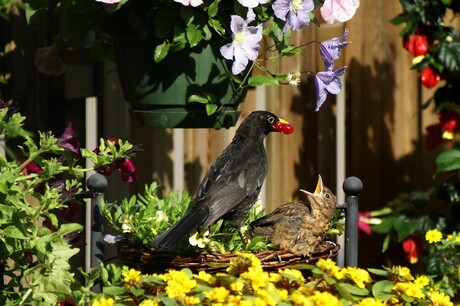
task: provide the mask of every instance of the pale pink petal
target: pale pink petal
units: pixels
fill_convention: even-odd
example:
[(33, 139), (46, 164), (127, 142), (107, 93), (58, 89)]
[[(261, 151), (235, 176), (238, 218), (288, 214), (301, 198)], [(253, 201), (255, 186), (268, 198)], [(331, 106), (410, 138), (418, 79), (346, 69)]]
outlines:
[(341, 22), (345, 22), (351, 19), (355, 15), (356, 11), (359, 6), (359, 0), (325, 0), (323, 5), (320, 10), (322, 16), (325, 21), (330, 24), (334, 23), (336, 21)]

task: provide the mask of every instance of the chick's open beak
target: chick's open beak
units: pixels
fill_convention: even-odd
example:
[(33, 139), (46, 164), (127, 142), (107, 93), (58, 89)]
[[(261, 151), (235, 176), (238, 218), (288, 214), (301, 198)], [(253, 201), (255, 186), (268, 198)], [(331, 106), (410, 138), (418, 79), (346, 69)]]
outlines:
[(301, 189), (299, 190), (302, 192), (308, 195), (312, 196), (317, 195), (321, 195), (323, 192), (323, 184), (321, 176), (319, 174), (318, 180), (314, 193), (312, 193), (308, 191)]

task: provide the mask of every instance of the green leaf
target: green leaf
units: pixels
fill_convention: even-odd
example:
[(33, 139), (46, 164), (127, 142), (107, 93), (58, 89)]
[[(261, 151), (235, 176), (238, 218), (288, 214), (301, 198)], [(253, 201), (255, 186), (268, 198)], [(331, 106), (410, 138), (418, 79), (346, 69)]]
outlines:
[(270, 77), (259, 75), (255, 75), (257, 76), (250, 77), (248, 81), (248, 85), (253, 87), (269, 85), (279, 85), (279, 81), (275, 78), (270, 76)]
[(221, 35), (225, 35), (225, 29), (222, 25), (220, 21), (216, 19), (210, 18), (208, 21), (209, 26), (211, 26), (215, 31)]
[(360, 288), (354, 285), (352, 285), (348, 283), (339, 283), (338, 286), (339, 286), (344, 290), (345, 290), (354, 295), (362, 296), (366, 296), (369, 294), (369, 290), (365, 288)]
[(214, 0), (208, 7), (207, 12), (209, 17), (211, 17), (211, 18), (216, 16), (218, 12), (218, 8), (219, 6), (220, 0)]
[(123, 287), (113, 286), (104, 286), (103, 289), (103, 293), (109, 295), (115, 296), (117, 295), (121, 295), (125, 293), (126, 292), (124, 288)]
[(132, 287), (131, 286), (130, 291), (134, 296), (140, 296), (144, 294), (145, 292), (145, 290), (140, 288)]
[(444, 68), (445, 69), (450, 72), (454, 75), (460, 78), (460, 42), (452, 41), (454, 42), (446, 42), (446, 41), (439, 44), (439, 51), (438, 56), (439, 60)]
[(387, 280), (383, 280), (375, 283), (372, 287), (372, 295), (377, 298), (386, 300), (389, 296), (393, 297), (395, 295), (393, 294), (392, 293), (392, 289), (394, 285), (392, 281)]
[(83, 230), (83, 226), (79, 224), (75, 223), (69, 223), (67, 224), (62, 224), (58, 231), (55, 233), (58, 235), (64, 236), (65, 235)]
[(3, 235), (9, 238), (20, 239), (25, 239), (27, 238), (24, 234), (18, 227), (14, 225), (9, 225), (11, 226), (7, 226), (3, 231)]
[(384, 277), (388, 277), (390, 275), (389, 272), (383, 269), (368, 268), (367, 270), (371, 273), (376, 275)]
[(435, 161), (437, 166), (437, 170), (441, 172), (445, 172), (460, 169), (460, 150), (455, 149), (451, 149), (443, 152), (439, 154)]
[(169, 43), (165, 42), (164, 42), (161, 44), (156, 46), (154, 52), (154, 61), (157, 63), (163, 60), (167, 55), (169, 51), (170, 45)]
[(216, 104), (206, 104), (206, 111), (208, 116), (212, 115), (213, 114), (217, 111), (218, 107)]
[(187, 40), (191, 47), (198, 45), (198, 44), (202, 39), (202, 34), (200, 29), (194, 24), (191, 24), (187, 27), (186, 32), (186, 36)]

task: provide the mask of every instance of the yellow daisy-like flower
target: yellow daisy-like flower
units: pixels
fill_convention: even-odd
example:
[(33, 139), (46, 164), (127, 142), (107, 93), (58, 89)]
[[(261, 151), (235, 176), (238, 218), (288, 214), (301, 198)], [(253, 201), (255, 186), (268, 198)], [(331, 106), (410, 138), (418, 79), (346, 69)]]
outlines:
[(442, 292), (434, 291), (432, 292), (431, 293), (430, 299), (431, 301), (433, 306), (453, 306), (454, 304), (450, 301), (450, 297)]
[(216, 303), (224, 303), (229, 295), (230, 295), (230, 292), (224, 287), (216, 287), (211, 290), (207, 291), (204, 292), (205, 297), (214, 305)]
[(216, 283), (216, 279), (215, 276), (204, 271), (199, 271), (198, 275), (196, 277), (212, 285)]
[(421, 299), (425, 298), (425, 294), (424, 294), (419, 286), (413, 283), (399, 282), (393, 286), (393, 290), (406, 294), (408, 296)]
[(141, 283), (141, 272), (134, 269), (130, 269), (130, 270), (122, 272), (122, 276), (125, 278), (123, 280), (125, 284), (126, 285), (130, 287)]
[(103, 298), (99, 300), (96, 300), (96, 299), (92, 301), (91, 306), (114, 306), (115, 304), (115, 300), (114, 302), (113, 298)]
[(182, 297), (189, 293), (192, 289), (196, 287), (197, 283), (196, 280), (190, 278), (188, 274), (182, 271), (170, 270), (166, 288), (165, 287), (166, 294), (167, 292), (168, 297), (173, 298)]
[(247, 272), (241, 273), (241, 278), (245, 279), (250, 281), (253, 290), (257, 290), (261, 288), (266, 287), (269, 282), (269, 275), (268, 273), (263, 271), (260, 267), (256, 268), (250, 267)]
[(242, 304), (242, 296), (238, 295), (229, 295), (227, 299), (226, 304), (228, 306), (238, 306)]
[(335, 261), (334, 261), (329, 258), (327, 259), (319, 259), (317, 263), (316, 262), (316, 266), (325, 272), (339, 280), (343, 278), (344, 278), (344, 274), (342, 270), (336, 265)]
[(286, 274), (295, 278), (302, 282), (305, 281), (304, 277), (301, 272), (301, 271), (297, 269), (292, 269), (286, 268), (278, 271), (280, 272), (278, 273)]
[(260, 260), (254, 254), (248, 253), (236, 253), (237, 257), (230, 260), (230, 265), (227, 269), (227, 272), (234, 275), (240, 273), (248, 271), (251, 267), (253, 268), (262, 269)]
[(272, 287), (268, 289), (260, 289), (256, 291), (256, 300), (259, 300), (263, 302), (263, 304), (258, 304), (261, 305), (268, 305), (266, 306), (274, 305), (272, 306), (277, 305), (277, 301), (271, 293), (276, 291), (275, 290), (273, 284)]
[(338, 298), (330, 293), (328, 292), (323, 292), (315, 291), (313, 296), (309, 297), (309, 300), (313, 301), (315, 306), (339, 306), (341, 305)]
[(431, 243), (435, 243), (441, 241), (442, 237), (442, 233), (436, 229), (433, 229), (426, 232), (425, 238), (431, 245)]
[(159, 304), (159, 302), (158, 301), (154, 301), (150, 299), (145, 299), (147, 300), (143, 300), (139, 305), (140, 306), (158, 306)]
[(353, 280), (356, 285), (360, 288), (365, 288), (365, 283), (373, 282), (369, 274), (366, 270), (358, 268), (351, 267), (347, 267), (343, 269), (344, 274), (348, 276), (351, 280)]
[(231, 283), (229, 287), (231, 291), (235, 292), (236, 293), (241, 293), (243, 290), (245, 286), (245, 284), (244, 282), (240, 280), (236, 280), (236, 281)]
[(460, 235), (455, 235), (455, 237), (454, 239), (454, 235), (451, 234), (447, 236), (447, 239), (455, 242), (460, 242)]
[(187, 296), (184, 298), (184, 302), (186, 306), (188, 306), (199, 305), (201, 301), (200, 300), (197, 296)]
[(384, 306), (387, 304), (381, 301), (371, 297), (368, 297), (363, 299), (356, 305), (359, 306)]
[(413, 282), (421, 288), (425, 287), (430, 284), (430, 280), (427, 276), (421, 275), (422, 276), (418, 276)]
[(414, 278), (411, 274), (411, 272), (409, 268), (400, 266), (396, 266), (392, 268), (394, 274), (397, 275), (400, 280), (405, 280), (410, 281), (414, 280)]

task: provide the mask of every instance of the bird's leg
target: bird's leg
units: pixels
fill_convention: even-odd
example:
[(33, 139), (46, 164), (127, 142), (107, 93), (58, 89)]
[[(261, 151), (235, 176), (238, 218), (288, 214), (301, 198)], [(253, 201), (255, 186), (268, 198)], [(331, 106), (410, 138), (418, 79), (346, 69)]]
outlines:
[(243, 231), (242, 233), (241, 228), (238, 228), (237, 230), (240, 236), (241, 240), (243, 244), (244, 249), (246, 248), (247, 242), (246, 238), (244, 236)]

